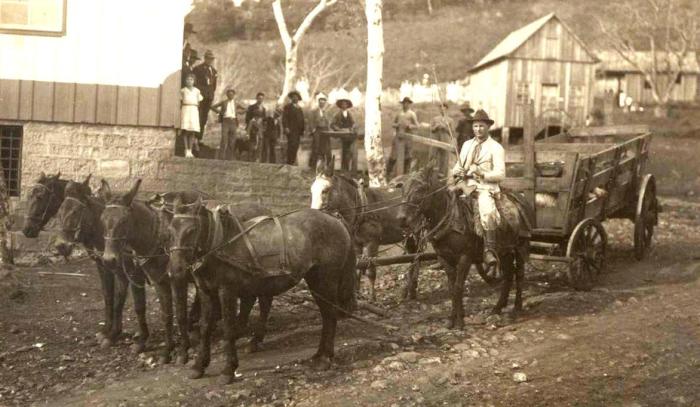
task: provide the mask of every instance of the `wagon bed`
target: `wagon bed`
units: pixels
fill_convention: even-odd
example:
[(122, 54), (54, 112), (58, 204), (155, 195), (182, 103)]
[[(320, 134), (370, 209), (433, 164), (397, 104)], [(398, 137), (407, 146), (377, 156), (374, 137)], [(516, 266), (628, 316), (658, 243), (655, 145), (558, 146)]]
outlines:
[(533, 260), (559, 261), (568, 264), (570, 282), (575, 288), (586, 289), (591, 287), (604, 266), (607, 236), (601, 222), (610, 218), (626, 218), (635, 222), (635, 256), (640, 260), (648, 249), (657, 219), (658, 208), (654, 176), (645, 172), (652, 132), (645, 126), (607, 126), (572, 129), (567, 132), (532, 143), (527, 141), (521, 146), (510, 146), (506, 152), (507, 179), (503, 183), (504, 187), (524, 192), (535, 209), (531, 248)]

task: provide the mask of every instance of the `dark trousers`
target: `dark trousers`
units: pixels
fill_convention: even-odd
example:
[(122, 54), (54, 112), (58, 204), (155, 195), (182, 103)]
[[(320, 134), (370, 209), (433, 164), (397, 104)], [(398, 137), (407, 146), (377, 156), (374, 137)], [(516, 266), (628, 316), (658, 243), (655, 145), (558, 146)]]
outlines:
[(232, 159), (233, 155), (233, 151), (234, 143), (236, 136), (237, 124), (238, 124), (236, 119), (224, 118), (221, 124), (222, 134), (218, 153), (217, 158), (223, 160), (228, 160)]
[(199, 112), (200, 128), (200, 132), (197, 137), (200, 142), (204, 135), (206, 124), (208, 120), (209, 112), (211, 108), (213, 100), (206, 98), (200, 102), (198, 106)]
[(352, 153), (351, 148), (353, 144), (353, 140), (347, 140), (343, 139), (342, 142), (341, 165), (341, 169), (348, 171), (351, 169), (352, 159)]
[(300, 145), (300, 139), (302, 135), (298, 134), (291, 133), (287, 135), (287, 164), (292, 165), (296, 164), (297, 153)]
[(260, 163), (276, 163), (276, 153), (277, 139), (273, 138), (263, 135), (261, 142), (260, 151)]
[(309, 157), (309, 168), (315, 168), (317, 161), (321, 159), (325, 162), (332, 156), (330, 141), (330, 136), (321, 134), (322, 130), (317, 130), (313, 135), (313, 139), (312, 144), (311, 153)]

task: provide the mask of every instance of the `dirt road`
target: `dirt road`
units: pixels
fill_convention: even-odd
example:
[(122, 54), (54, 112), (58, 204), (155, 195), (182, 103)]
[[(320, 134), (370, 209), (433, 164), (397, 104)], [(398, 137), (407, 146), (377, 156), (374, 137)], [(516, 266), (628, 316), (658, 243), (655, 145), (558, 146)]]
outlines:
[[(227, 387), (217, 384), (217, 373), (222, 361), (218, 346), (208, 376), (198, 381), (186, 380), (187, 368), (178, 365), (158, 366), (154, 357), (161, 329), (153, 293), (149, 291), (149, 320), (153, 335), (150, 352), (139, 356), (129, 353), (129, 336), (112, 349), (100, 349), (94, 336), (101, 318), (100, 294), (90, 261), (83, 260), (68, 264), (22, 267), (0, 280), (0, 405), (181, 406), (255, 405), (406, 406), (414, 405), (623, 406), (700, 406), (700, 282), (700, 204), (667, 199), (651, 257), (641, 262), (633, 261), (630, 224), (619, 221), (606, 222), (611, 244), (608, 271), (592, 292), (572, 292), (551, 278), (531, 278), (542, 274), (542, 264), (531, 270), (525, 295), (526, 313), (518, 321), (487, 316), (488, 309), (496, 302), (496, 291), (472, 276), (467, 297), (467, 326), (464, 331), (448, 331), (442, 327), (448, 306), (443, 272), (425, 267), (421, 274), (419, 302), (398, 303), (401, 268), (383, 268), (379, 284), (380, 304), (393, 315), (384, 321), (400, 327), (400, 332), (389, 333), (354, 320), (340, 322), (336, 366), (330, 371), (315, 373), (298, 362), (313, 355), (319, 335), (320, 318), (314, 305), (286, 297), (275, 300), (265, 351), (253, 355), (241, 354), (241, 380)], [(40, 275), (39, 271), (83, 273), (85, 277)], [(132, 313), (128, 302), (126, 331), (134, 332)]]

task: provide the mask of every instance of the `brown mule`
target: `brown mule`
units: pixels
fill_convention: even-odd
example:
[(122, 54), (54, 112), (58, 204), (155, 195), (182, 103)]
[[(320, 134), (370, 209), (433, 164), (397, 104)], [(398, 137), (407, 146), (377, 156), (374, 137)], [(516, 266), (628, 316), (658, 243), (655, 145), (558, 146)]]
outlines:
[(100, 198), (93, 196), (89, 186), (90, 176), (82, 183), (70, 181), (65, 188), (65, 198), (57, 213), (61, 230), (54, 246), (58, 252), (66, 257), (70, 256), (76, 243), (82, 244), (95, 264), (100, 277), (105, 305), (105, 327), (101, 337), (101, 346), (106, 347), (112, 345), (118, 338), (122, 331), (122, 314), (127, 292), (127, 288), (131, 288), (135, 311), (139, 327), (139, 333), (133, 348), (135, 352), (144, 352), (149, 334), (146, 319), (145, 276), (130, 258), (124, 260), (123, 267), (106, 267), (99, 254), (104, 250), (104, 235), (100, 218), (105, 204)]
[(36, 238), (45, 225), (55, 216), (64, 198), (65, 188), (69, 180), (60, 179), (61, 172), (54, 175), (47, 175), (42, 172), (39, 178), (31, 189), (28, 199), (27, 208), (23, 229), (23, 234), (29, 238)]
[[(443, 183), (439, 182), (437, 176), (433, 172), (433, 167), (430, 163), (427, 167), (409, 174), (403, 186), (403, 204), (399, 216), (403, 225), (409, 228), (420, 224), (421, 218), (426, 220), (429, 228), (433, 246), (442, 262), (451, 266), (446, 269), (452, 302), (452, 310), (447, 327), (461, 329), (464, 325), (464, 312), (463, 301), (464, 283), (471, 264), (475, 263), (483, 254), (483, 240), (475, 231), (473, 219), (467, 219), (468, 225), (462, 233), (455, 231), (449, 223), (451, 197)], [(514, 233), (510, 233), (511, 241), (506, 243), (507, 249), (499, 250), (500, 267), (504, 277), (500, 297), (492, 312), (499, 313), (506, 306), (513, 278), (517, 286), (513, 316), (522, 311), (522, 286), (524, 279), (524, 269), (528, 254), (529, 240), (520, 236), (519, 229), (523, 224), (519, 218), (506, 223), (517, 224)], [(516, 205), (511, 200), (507, 205)], [(517, 208), (513, 213), (518, 214)]]
[[(312, 209), (301, 210), (278, 218), (263, 217), (240, 224), (235, 213), (221, 212), (219, 217), (223, 233), (222, 244), (212, 247), (201, 247), (202, 223), (203, 215), (210, 219), (215, 215), (196, 206), (182, 206), (177, 208), (170, 227), (174, 237), (171, 257), (177, 273), (186, 273), (191, 269), (202, 292), (203, 314), (202, 339), (191, 377), (200, 379), (209, 363), (211, 330), (207, 328), (211, 322), (210, 304), (212, 296), (220, 294), (223, 312), (226, 362), (222, 375), (223, 382), (229, 383), (234, 380), (238, 362), (235, 344), (237, 297), (241, 291), (264, 298), (280, 294), (297, 285), (301, 279), (305, 280), (321, 312), (323, 326), (318, 350), (312, 359), (316, 366), (329, 367), (334, 354), (334, 342), (337, 319), (352, 308), (354, 301), (355, 268), (356, 260), (351, 236), (341, 221), (331, 216)], [(195, 264), (202, 260), (206, 266), (198, 269)], [(195, 257), (197, 250), (207, 254)]]

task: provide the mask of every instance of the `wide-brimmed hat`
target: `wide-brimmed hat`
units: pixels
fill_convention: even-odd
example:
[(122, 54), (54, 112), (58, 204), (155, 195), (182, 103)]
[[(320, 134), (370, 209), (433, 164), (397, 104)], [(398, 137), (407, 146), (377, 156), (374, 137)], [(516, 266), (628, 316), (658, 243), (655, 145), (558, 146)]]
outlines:
[(478, 109), (472, 118), (468, 119), (469, 122), (484, 122), (488, 124), (489, 125), (493, 125), (494, 121), (490, 119), (488, 115), (483, 109)]
[(328, 96), (322, 92), (319, 92), (316, 96), (316, 100), (317, 102), (322, 99), (327, 100), (328, 100)]
[(409, 104), (413, 104), (413, 101), (407, 96), (401, 100), (400, 104), (404, 104), (408, 103)]
[(353, 104), (351, 100), (347, 98), (336, 99), (336, 106), (339, 106), (337, 107), (342, 108), (341, 105), (342, 102), (346, 102), (348, 104), (348, 108), (352, 108), (353, 106)]
[(291, 99), (292, 96), (296, 95), (299, 100), (301, 101), (302, 99), (301, 93), (296, 90), (293, 90), (288, 93), (287, 97)]
[(225, 88), (225, 94), (228, 94), (229, 92), (233, 92), (235, 95), (236, 91), (232, 86), (229, 86)]
[(465, 102), (460, 108), (460, 111), (463, 112), (467, 112), (470, 114), (474, 113), (476, 111), (472, 108), (471, 107), (469, 102)]
[(211, 50), (207, 50), (204, 55), (205, 59), (208, 58), (215, 58), (214, 54)]

